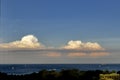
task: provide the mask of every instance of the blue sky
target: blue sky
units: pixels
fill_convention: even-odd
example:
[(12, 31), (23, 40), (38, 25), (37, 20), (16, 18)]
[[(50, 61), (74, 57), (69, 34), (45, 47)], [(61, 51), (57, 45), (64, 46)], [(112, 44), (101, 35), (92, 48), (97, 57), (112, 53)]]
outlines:
[[(5, 43), (12, 42), (18, 40), (19, 40), (24, 36), (28, 35), (32, 35), (36, 36), (39, 41), (46, 46), (54, 47), (58, 47), (65, 45), (71, 40), (80, 40), (84, 42), (96, 42), (106, 49), (110, 50), (112, 52), (116, 54), (107, 58), (113, 59), (114, 64), (117, 60), (119, 63), (120, 59), (116, 58), (119, 55), (120, 51), (118, 51), (120, 48), (120, 4), (119, 6), (120, 2), (119, 0), (112, 1), (114, 0), (63, 0), (20, 0), (1, 0), (1, 14), (0, 19), (1, 17), (0, 38), (0, 44)], [(77, 62), (79, 62), (79, 59), (75, 58), (75, 59), (70, 61)], [(87, 58), (86, 64), (88, 60), (88, 64), (89, 62), (89, 58)], [(109, 61), (106, 62), (111, 62), (106, 58), (104, 59)], [(80, 59), (82, 60), (86, 59), (85, 57), (84, 59)], [(65, 62), (67, 63), (68, 62), (69, 64), (69, 61)], [(61, 63), (63, 62), (65, 61), (61, 61)], [(17, 55), (16, 55), (16, 56), (20, 57)], [(101, 59), (102, 58), (98, 59), (101, 60)], [(57, 61), (60, 62), (60, 60)], [(67, 60), (69, 59), (64, 59)]]

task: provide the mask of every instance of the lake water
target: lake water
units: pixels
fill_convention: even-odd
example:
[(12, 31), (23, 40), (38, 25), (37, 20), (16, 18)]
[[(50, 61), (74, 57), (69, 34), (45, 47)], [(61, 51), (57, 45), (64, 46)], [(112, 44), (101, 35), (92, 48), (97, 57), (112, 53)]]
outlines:
[(19, 74), (17, 75), (25, 74), (29, 74), (35, 72), (39, 72), (39, 71), (44, 69), (49, 70), (54, 70), (52, 69), (59, 71), (63, 69), (73, 69), (86, 70), (84, 71), (89, 70), (108, 70), (113, 71), (111, 70), (120, 71), (120, 64), (0, 64), (0, 72), (4, 72), (8, 74)]

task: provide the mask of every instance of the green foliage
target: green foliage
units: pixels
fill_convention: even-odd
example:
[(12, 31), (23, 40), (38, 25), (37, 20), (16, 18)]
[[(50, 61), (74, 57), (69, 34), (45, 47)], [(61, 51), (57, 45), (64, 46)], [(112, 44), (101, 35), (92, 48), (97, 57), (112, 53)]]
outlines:
[[(62, 70), (58, 72), (59, 71), (50, 70), (52, 71), (43, 70), (37, 73), (35, 73), (24, 75), (8, 75), (5, 73), (0, 73), (0, 80), (99, 80), (99, 75), (101, 74), (110, 73), (112, 73), (107, 70), (105, 71), (98, 70), (92, 71), (88, 70), (90, 71), (82, 71), (75, 69), (71, 69), (73, 70)], [(118, 73), (120, 72), (119, 70)], [(112, 72), (114, 72), (113, 70)]]

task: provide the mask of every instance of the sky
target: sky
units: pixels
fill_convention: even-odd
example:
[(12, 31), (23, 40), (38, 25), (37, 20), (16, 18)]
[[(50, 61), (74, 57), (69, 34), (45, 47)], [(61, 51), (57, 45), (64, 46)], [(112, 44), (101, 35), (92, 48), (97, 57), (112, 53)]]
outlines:
[(56, 64), (63, 63), (67, 64), (74, 63), (118, 63), (120, 62), (120, 27), (120, 1), (118, 0), (64, 0), (0, 0), (0, 12), (1, 10), (0, 17), (0, 64)]

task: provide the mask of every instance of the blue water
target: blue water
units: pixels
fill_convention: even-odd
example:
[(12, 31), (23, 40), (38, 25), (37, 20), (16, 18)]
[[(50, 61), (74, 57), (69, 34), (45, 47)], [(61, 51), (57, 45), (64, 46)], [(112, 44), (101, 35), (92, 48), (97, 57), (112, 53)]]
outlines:
[(111, 70), (120, 71), (120, 64), (1, 64), (0, 67), (0, 72), (4, 72), (8, 74), (19, 74), (17, 75), (25, 74), (29, 74), (35, 72), (39, 72), (39, 71), (44, 69), (48, 70), (52, 70), (53, 69), (59, 71), (62, 69), (72, 69), (87, 70), (108, 70), (113, 71)]

